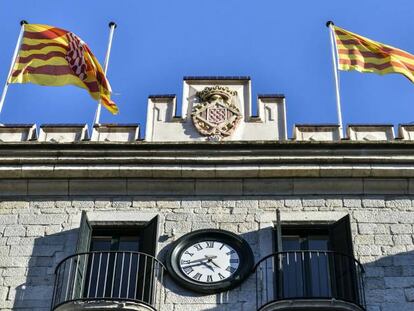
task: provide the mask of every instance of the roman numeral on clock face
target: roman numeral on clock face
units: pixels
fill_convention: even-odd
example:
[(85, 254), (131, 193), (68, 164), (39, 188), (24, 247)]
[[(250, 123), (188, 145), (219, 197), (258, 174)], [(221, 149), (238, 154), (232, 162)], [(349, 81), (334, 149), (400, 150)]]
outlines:
[(214, 248), (214, 241), (207, 241), (205, 242), (206, 244), (206, 248)]
[(194, 247), (199, 251), (200, 251), (204, 248), (199, 244), (195, 244)]
[(195, 270), (191, 267), (186, 267), (184, 268), (183, 269), (183, 270), (187, 275), (194, 271)]
[(202, 274), (198, 273), (196, 273), (192, 278), (195, 280), (199, 281), (201, 278)]
[(207, 275), (207, 282), (213, 282), (213, 280), (211, 275)]
[(233, 267), (229, 266), (226, 268), (226, 271), (230, 271), (228, 272), (233, 273), (237, 270)]
[(221, 281), (222, 280), (226, 278), (220, 273), (218, 273), (218, 275)]

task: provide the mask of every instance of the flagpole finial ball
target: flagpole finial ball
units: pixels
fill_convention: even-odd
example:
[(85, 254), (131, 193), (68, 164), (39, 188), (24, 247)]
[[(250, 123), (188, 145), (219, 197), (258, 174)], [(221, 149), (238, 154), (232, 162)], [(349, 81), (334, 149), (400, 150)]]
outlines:
[(112, 28), (112, 27), (116, 28), (117, 26), (118, 25), (114, 22), (112, 20), (109, 24), (109, 27)]
[(332, 25), (334, 25), (333, 21), (327, 21), (326, 23), (326, 27), (328, 27), (328, 28)]
[(23, 24), (27, 24), (29, 23), (25, 20), (21, 20), (20, 23), (21, 26), (25, 25)]

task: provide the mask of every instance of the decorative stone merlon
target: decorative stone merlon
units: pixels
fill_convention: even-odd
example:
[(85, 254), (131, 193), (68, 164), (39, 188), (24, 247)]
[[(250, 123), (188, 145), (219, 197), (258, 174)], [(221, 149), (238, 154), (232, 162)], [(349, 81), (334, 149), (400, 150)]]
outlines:
[(350, 140), (359, 141), (389, 141), (394, 140), (394, 132), (393, 125), (386, 124), (386, 125), (361, 124), (360, 124), (356, 125), (348, 125), (347, 130), (347, 135)]
[(0, 126), (0, 142), (22, 142), (36, 139), (36, 124), (4, 124)]
[(167, 95), (149, 96), (145, 141), (150, 142), (168, 142), (172, 141), (181, 142), (214, 140), (233, 141), (275, 141), (287, 139), (285, 102), (283, 95), (275, 94), (258, 96), (257, 113), (252, 113), (251, 82), (249, 77), (184, 77), (184, 82), (181, 109), (181, 114), (177, 116), (176, 98)]
[(399, 137), (404, 140), (414, 140), (414, 124), (400, 124), (399, 127)]
[(339, 125), (328, 124), (320, 125), (312, 125), (298, 124), (294, 126), (293, 133), (293, 139), (299, 141), (340, 141), (340, 134)]
[(106, 142), (133, 142), (139, 139), (139, 131), (140, 129), (139, 124), (102, 124), (98, 125), (95, 125), (92, 132), (91, 141)]
[(40, 126), (39, 136), (38, 141), (43, 142), (65, 143), (70, 142), (76, 142), (88, 139), (88, 128), (86, 124), (46, 124)]

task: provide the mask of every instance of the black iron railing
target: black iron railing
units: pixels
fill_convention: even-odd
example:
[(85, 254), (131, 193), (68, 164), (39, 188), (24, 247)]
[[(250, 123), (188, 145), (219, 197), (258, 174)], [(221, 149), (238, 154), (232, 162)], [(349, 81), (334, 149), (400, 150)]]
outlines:
[(165, 268), (162, 263), (152, 256), (138, 252), (91, 252), (75, 254), (66, 258), (57, 266), (55, 273), (55, 281), (52, 304), (52, 310), (54, 310), (59, 306), (68, 303), (78, 301), (128, 301), (146, 305), (154, 310), (160, 310), (160, 306), (162, 291), (164, 280)]
[(257, 311), (265, 306), (274, 302), (283, 300), (306, 299), (336, 299), (352, 303), (365, 310), (365, 300), (363, 278), (364, 269), (360, 263), (352, 257), (341, 253), (329, 251), (288, 251), (271, 254), (260, 260), (256, 265), (254, 269), (256, 280), (256, 299)]

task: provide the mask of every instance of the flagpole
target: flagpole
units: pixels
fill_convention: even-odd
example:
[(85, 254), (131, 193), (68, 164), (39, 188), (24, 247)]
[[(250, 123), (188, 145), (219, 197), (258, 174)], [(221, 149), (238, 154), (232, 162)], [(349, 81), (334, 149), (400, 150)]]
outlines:
[(0, 114), (1, 114), (5, 99), (8, 89), (8, 85), (9, 85), (8, 81), (13, 69), (21, 43), (24, 31), (24, 25), (27, 24), (27, 21), (23, 20), (20, 23), (21, 27), (20, 31), (16, 45), (12, 59), (12, 61), (10, 67), (2, 93), (0, 100)]
[[(113, 37), (115, 28), (118, 26), (115, 22), (111, 21), (109, 24), (109, 28), (110, 28), (108, 44), (105, 58), (104, 63), (104, 73), (106, 77), (108, 67), (110, 54), (111, 50)], [(93, 125), (98, 124), (99, 124), (101, 111), (101, 100), (100, 100), (97, 106)]]
[(335, 82), (336, 96), (337, 115), (339, 127), (340, 134), (340, 138), (344, 138), (343, 127), (341, 108), (341, 103), (339, 87), (339, 81), (337, 63), (337, 58), (335, 42), (334, 35), (334, 31), (333, 27), (334, 23), (332, 21), (328, 21), (325, 25), (329, 28), (331, 44), (332, 56), (334, 75)]

